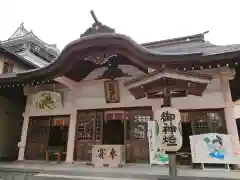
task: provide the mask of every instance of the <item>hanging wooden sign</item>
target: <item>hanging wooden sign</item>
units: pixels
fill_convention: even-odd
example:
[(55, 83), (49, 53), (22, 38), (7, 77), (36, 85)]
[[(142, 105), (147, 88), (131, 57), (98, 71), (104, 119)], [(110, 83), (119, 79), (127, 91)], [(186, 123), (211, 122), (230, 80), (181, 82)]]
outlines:
[(120, 102), (120, 98), (119, 87), (118, 81), (114, 80), (109, 80), (104, 82), (105, 96), (106, 103), (118, 103)]
[(158, 129), (158, 133), (157, 131), (158, 136), (160, 139), (159, 143), (161, 143), (162, 148), (163, 146), (164, 151), (171, 152), (175, 152), (179, 150), (182, 146), (182, 136), (181, 121), (181, 117), (180, 113), (177, 109), (170, 107), (165, 107), (160, 109), (156, 112), (157, 114), (158, 120), (157, 118)]

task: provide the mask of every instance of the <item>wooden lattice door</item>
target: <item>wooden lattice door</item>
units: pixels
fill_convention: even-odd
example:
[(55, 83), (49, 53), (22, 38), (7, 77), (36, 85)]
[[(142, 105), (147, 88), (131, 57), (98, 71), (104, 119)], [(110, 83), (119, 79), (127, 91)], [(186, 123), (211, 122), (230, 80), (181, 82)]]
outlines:
[(91, 161), (92, 151), (92, 146), (96, 144), (100, 144), (102, 139), (102, 126), (103, 114), (102, 112), (92, 111), (82, 111), (78, 113), (78, 117), (77, 128), (76, 137), (75, 156), (77, 161)]
[(149, 149), (147, 131), (148, 121), (152, 120), (153, 114), (152, 110), (150, 108), (148, 109), (142, 109), (130, 110), (126, 111), (126, 120), (125, 118), (126, 124), (126, 144), (125, 142), (126, 148), (126, 158), (127, 162), (149, 162)]
[(226, 131), (224, 127), (223, 114), (224, 116), (223, 110), (219, 109), (220, 110), (204, 111), (200, 111), (190, 112), (189, 115), (190, 116), (192, 120), (191, 121), (192, 130), (193, 134), (197, 134), (212, 133), (225, 133)]
[(46, 150), (48, 146), (48, 142), (50, 126), (50, 118), (48, 117), (33, 117), (35, 118), (30, 118), (29, 122), (27, 140), (25, 154), (25, 159), (30, 160), (44, 160), (45, 156), (45, 150)]

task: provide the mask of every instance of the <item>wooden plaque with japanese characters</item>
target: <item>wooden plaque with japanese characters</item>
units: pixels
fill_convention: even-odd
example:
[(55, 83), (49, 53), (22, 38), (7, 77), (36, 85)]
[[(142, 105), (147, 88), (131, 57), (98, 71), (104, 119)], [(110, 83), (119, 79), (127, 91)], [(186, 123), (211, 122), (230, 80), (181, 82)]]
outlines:
[(106, 103), (119, 103), (120, 101), (120, 97), (119, 86), (118, 81), (114, 80), (109, 80), (104, 82), (105, 95)]

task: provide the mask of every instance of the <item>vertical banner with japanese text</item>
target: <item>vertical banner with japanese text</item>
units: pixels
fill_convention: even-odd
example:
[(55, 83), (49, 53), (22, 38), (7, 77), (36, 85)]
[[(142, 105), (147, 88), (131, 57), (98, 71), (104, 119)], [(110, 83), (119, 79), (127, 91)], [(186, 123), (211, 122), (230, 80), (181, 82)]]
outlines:
[(170, 107), (164, 107), (156, 111), (157, 122), (159, 129), (158, 137), (157, 137), (160, 142), (162, 149), (167, 152), (175, 152), (179, 150), (182, 146), (182, 134), (181, 121), (181, 117), (180, 113), (177, 109)]
[(156, 143), (160, 141), (157, 140), (159, 130), (158, 125), (156, 122), (157, 121), (148, 121), (148, 133), (149, 149), (149, 153), (150, 165), (154, 165), (168, 164), (168, 155), (162, 150), (161, 145), (160, 143)]

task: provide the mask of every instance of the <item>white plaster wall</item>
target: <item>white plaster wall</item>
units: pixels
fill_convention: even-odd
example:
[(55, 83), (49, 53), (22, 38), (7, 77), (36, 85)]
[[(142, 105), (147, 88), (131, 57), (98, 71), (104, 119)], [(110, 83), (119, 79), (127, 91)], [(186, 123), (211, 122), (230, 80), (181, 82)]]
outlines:
[[(135, 99), (124, 86), (124, 82), (143, 74), (144, 73), (133, 67), (122, 67), (124, 71), (133, 76), (134, 77), (127, 77), (118, 79), (120, 88), (120, 103), (112, 103), (110, 104), (105, 102), (104, 85), (104, 80), (94, 80), (99, 76), (103, 74), (104, 68), (97, 69), (90, 74), (86, 79), (78, 83), (78, 88), (71, 90), (65, 90), (63, 93), (63, 109), (55, 110), (47, 112), (36, 111), (34, 106), (32, 106), (32, 100), (28, 102), (26, 110), (29, 114), (33, 115), (50, 114), (68, 114), (73, 111), (76, 110), (107, 108), (133, 107), (134, 106), (152, 106), (154, 110), (161, 106), (162, 100), (160, 99), (149, 100), (145, 98), (144, 99), (136, 100)], [(172, 100), (173, 106), (181, 110), (188, 109), (196, 109), (219, 108), (224, 108), (225, 106), (222, 95), (220, 85), (220, 81), (217, 75), (216, 75), (208, 86), (202, 97), (190, 96), (183, 98), (175, 98)], [(214, 74), (216, 70), (211, 70), (210, 73)]]
[(233, 103), (233, 107), (234, 115), (235, 119), (239, 119), (240, 117), (240, 100), (238, 100)]
[(236, 119), (240, 118), (240, 105), (235, 105), (234, 108), (234, 113), (235, 119)]
[(13, 72), (17, 73), (21, 72), (25, 70), (28, 70), (19, 63), (15, 63), (17, 62), (11, 60), (11, 59), (0, 54), (0, 74), (2, 74), (3, 70), (4, 63), (5, 61), (9, 62), (8, 61), (12, 63), (14, 65), (13, 68)]
[[(161, 99), (149, 100), (145, 98), (144, 99), (136, 100), (135, 99), (124, 86), (124, 80), (119, 80), (120, 91), (121, 103), (113, 104), (107, 104), (105, 101), (104, 86), (103, 81), (87, 81), (82, 83), (78, 91), (74, 91), (66, 93), (66, 95), (71, 97), (76, 97), (75, 102), (75, 108), (79, 109), (83, 109), (114, 108), (121, 107), (144, 106), (153, 106), (153, 109), (161, 107)], [(173, 106), (179, 109), (195, 109), (212, 108), (223, 107), (224, 104), (221, 92), (208, 92), (208, 88), (202, 97), (190, 96), (183, 98), (175, 98), (172, 100)], [(209, 85), (209, 90), (214, 89), (214, 84), (217, 88), (218, 85), (216, 80), (214, 83)], [(71, 103), (67, 102), (64, 106), (71, 106)]]

